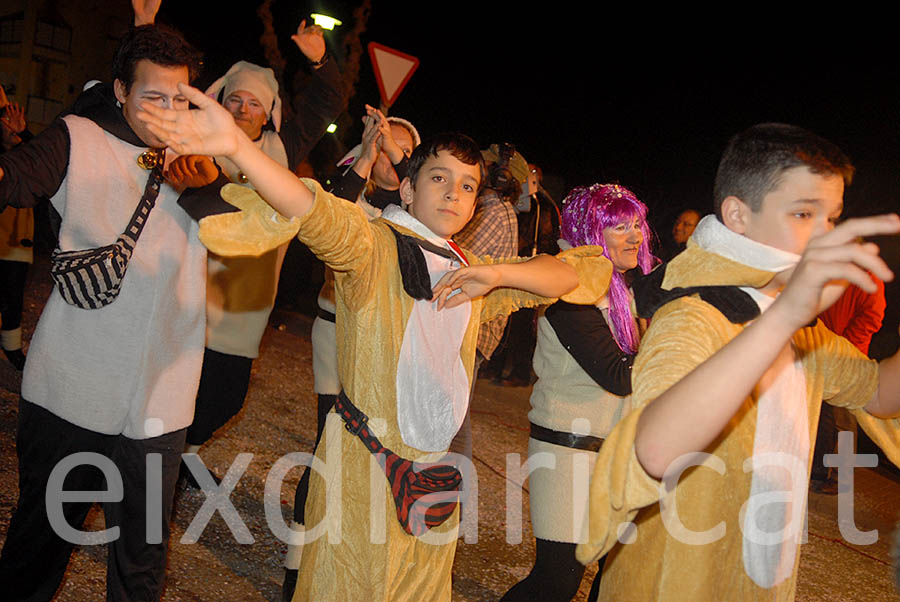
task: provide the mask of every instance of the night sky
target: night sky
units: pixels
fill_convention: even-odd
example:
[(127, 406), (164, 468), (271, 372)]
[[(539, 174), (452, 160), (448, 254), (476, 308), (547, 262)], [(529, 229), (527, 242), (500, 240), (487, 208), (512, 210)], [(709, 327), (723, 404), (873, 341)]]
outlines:
[[(896, 34), (878, 35), (874, 28), (885, 16), (824, 13), (787, 15), (783, 8), (770, 14), (754, 4), (754, 14), (738, 14), (734, 4), (725, 12), (660, 12), (647, 6), (585, 9), (580, 3), (557, 2), (526, 10), (523, 3), (455, 2), (415, 3), (375, 0), (362, 44), (375, 41), (419, 57), (422, 62), (390, 113), (410, 119), (423, 135), (449, 129), (464, 131), (483, 145), (506, 140), (556, 178), (554, 187), (566, 191), (574, 185), (616, 181), (633, 189), (651, 208), (658, 224), (668, 224), (679, 207), (691, 206), (710, 211), (712, 183), (718, 159), (728, 137), (745, 127), (763, 121), (782, 121), (805, 126), (839, 144), (859, 168), (856, 181), (846, 195), (850, 215), (900, 207), (894, 197), (900, 154), (898, 138), (900, 83)], [(199, 80), (203, 86), (240, 58), (265, 63), (258, 40), (261, 29), (254, 1), (226, 13), (213, 3), (165, 3), (159, 19), (177, 26), (206, 53), (207, 72)], [(348, 31), (356, 3), (276, 2), (273, 8), (285, 58), (297, 62), (303, 58), (287, 37), (305, 13), (320, 11), (340, 17)], [(365, 102), (377, 103), (378, 95), (367, 53), (363, 58), (357, 93), (348, 106), (355, 123)], [(354, 144), (362, 127), (356, 127), (348, 141)], [(551, 9), (568, 10), (571, 22)]]

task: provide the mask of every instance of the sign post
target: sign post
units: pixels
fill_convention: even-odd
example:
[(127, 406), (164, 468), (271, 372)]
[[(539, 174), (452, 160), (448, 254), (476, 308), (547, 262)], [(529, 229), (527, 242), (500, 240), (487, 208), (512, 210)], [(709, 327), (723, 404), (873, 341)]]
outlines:
[(371, 41), (368, 45), (368, 50), (373, 67), (381, 98), (382, 104), (381, 109), (383, 113), (387, 114), (387, 110), (395, 101), (419, 65), (419, 59), (415, 57), (402, 52)]

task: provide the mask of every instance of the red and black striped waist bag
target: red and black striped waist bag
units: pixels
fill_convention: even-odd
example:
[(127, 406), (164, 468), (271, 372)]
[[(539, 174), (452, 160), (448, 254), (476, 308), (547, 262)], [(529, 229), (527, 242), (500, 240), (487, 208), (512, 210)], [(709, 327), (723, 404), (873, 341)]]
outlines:
[(398, 520), (405, 531), (414, 536), (422, 535), (429, 529), (441, 524), (451, 516), (458, 503), (462, 476), (457, 468), (449, 464), (413, 462), (401, 457), (381, 444), (367, 427), (368, 417), (353, 405), (342, 389), (335, 404), (335, 410), (345, 423), (345, 428), (360, 439), (377, 459), (386, 475), (395, 503)]

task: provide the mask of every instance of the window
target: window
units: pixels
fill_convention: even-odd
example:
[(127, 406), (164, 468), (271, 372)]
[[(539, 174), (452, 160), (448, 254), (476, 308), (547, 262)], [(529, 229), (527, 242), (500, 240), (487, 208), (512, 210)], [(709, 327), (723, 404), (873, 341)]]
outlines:
[(68, 53), (71, 48), (71, 29), (66, 26), (54, 25), (50, 23), (38, 21), (36, 29), (34, 42), (36, 46), (48, 48)]
[(14, 44), (22, 42), (24, 27), (24, 12), (4, 16), (0, 21), (0, 44)]

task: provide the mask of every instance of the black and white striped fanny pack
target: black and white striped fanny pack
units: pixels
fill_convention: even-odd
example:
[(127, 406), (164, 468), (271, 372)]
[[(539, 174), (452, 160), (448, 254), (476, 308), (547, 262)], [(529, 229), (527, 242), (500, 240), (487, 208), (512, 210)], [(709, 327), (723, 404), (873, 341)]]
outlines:
[(96, 309), (112, 303), (117, 297), (133, 251), (150, 212), (154, 206), (163, 178), (162, 172), (165, 156), (160, 156), (150, 175), (143, 194), (125, 230), (113, 244), (97, 248), (62, 252), (58, 247), (52, 252), (50, 272), (62, 297), (70, 304), (83, 309)]

